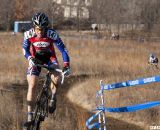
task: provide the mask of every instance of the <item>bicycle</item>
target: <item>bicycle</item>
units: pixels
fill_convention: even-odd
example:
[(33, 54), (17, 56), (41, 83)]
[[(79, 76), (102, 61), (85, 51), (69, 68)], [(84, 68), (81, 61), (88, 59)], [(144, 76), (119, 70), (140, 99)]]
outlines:
[(44, 122), (45, 117), (48, 117), (49, 109), (48, 103), (49, 103), (50, 96), (49, 92), (49, 88), (51, 81), (51, 76), (52, 72), (56, 72), (54, 71), (61, 73), (61, 84), (63, 84), (65, 75), (66, 72), (64, 72), (60, 69), (55, 69), (50, 67), (46, 65), (42, 65), (38, 64), (35, 66), (47, 69), (48, 71), (46, 75), (42, 89), (41, 88), (40, 92), (37, 97), (35, 106), (33, 115), (33, 119), (32, 124), (29, 129), (30, 130), (40, 130), (40, 125), (43, 120)]

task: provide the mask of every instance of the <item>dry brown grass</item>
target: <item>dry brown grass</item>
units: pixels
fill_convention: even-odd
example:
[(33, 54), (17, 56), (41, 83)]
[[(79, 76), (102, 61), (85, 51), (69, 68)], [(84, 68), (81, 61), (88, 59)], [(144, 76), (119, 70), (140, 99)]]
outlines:
[(2, 36), (4, 35), (1, 35), (0, 38), (0, 62), (1, 60), (0, 67), (0, 71), (1, 69), (0, 76), (0, 86), (5, 83), (6, 84), (7, 82), (7, 84), (15, 82), (20, 83), (18, 82), (23, 82), (23, 81), (25, 78), (25, 73), (24, 69), (26, 68), (26, 63), (23, 56), (22, 47), (21, 49), (22, 41), (22, 37), (21, 35), (15, 36), (13, 36), (10, 34)]
[[(89, 76), (83, 82), (80, 80), (76, 81), (76, 82), (68, 92), (68, 98), (73, 102), (89, 110), (95, 107), (95, 94), (98, 89), (99, 91), (99, 82), (101, 78), (104, 83), (111, 83), (129, 80), (156, 75), (160, 72), (153, 71), (148, 69), (147, 60), (149, 53), (153, 52), (157, 54), (158, 57), (160, 57), (160, 51), (159, 53), (160, 43), (139, 43), (132, 41), (110, 41), (91, 39), (76, 39), (72, 38), (62, 37), (70, 53), (71, 61), (72, 74), (81, 76), (85, 75)], [(27, 65), (27, 63), (23, 56), (21, 45), (22, 37), (21, 35), (15, 36), (6, 35), (5, 38), (0, 36), (0, 62), (1, 60), (0, 69), (0, 85), (12, 83), (22, 83), (25, 79), (25, 72)], [(150, 85), (146, 85), (145, 87), (137, 87), (127, 88), (114, 90), (105, 92), (105, 98), (107, 106), (111, 107), (115, 107), (140, 103), (147, 101), (158, 100), (159, 98), (159, 91), (158, 83)], [(158, 109), (159, 107), (133, 113), (121, 114), (111, 114), (107, 113), (107, 115), (117, 118), (130, 121), (134, 123), (142, 122), (142, 124), (152, 125), (153, 123), (157, 124), (160, 123), (158, 117), (160, 112)], [(81, 120), (81, 122), (84, 118), (77, 114)], [(0, 118), (2, 121), (4, 116), (1, 116)], [(78, 129), (85, 130), (82, 127)], [(60, 57), (60, 53), (58, 53), (58, 57)], [(1, 101), (0, 103), (4, 105)]]
[[(99, 81), (102, 79), (104, 83), (111, 83), (129, 80), (133, 80), (138, 78), (151, 76), (158, 75), (159, 71), (155, 70), (154, 72), (148, 65), (147, 62), (149, 53), (154, 52), (159, 58), (160, 54), (158, 48), (160, 48), (160, 43), (139, 43), (131, 41), (115, 41), (117, 42), (100, 40), (89, 41), (82, 41), (78, 44), (70, 43), (73, 47), (71, 51), (73, 56), (72, 57), (72, 63), (76, 64), (77, 62), (77, 67), (74, 72), (81, 73), (85, 73), (91, 75), (97, 74), (97, 76), (91, 76), (91, 78), (80, 84), (78, 84), (69, 91), (68, 95), (69, 99), (78, 104), (90, 110), (95, 108), (95, 95), (96, 91), (100, 89), (99, 85)], [(158, 82), (150, 85), (145, 85), (145, 87), (140, 87), (126, 88), (109, 91), (105, 93), (106, 106), (110, 107), (116, 107), (121, 106), (132, 105), (138, 103), (142, 103), (148, 101), (159, 100), (159, 87)], [(107, 113), (107, 115), (111, 116), (138, 124), (144, 125), (143, 127), (147, 125), (147, 129), (149, 125), (156, 124), (160, 123), (158, 116), (160, 113), (159, 107), (133, 113), (119, 114), (113, 114)], [(74, 48), (78, 48), (76, 52)]]

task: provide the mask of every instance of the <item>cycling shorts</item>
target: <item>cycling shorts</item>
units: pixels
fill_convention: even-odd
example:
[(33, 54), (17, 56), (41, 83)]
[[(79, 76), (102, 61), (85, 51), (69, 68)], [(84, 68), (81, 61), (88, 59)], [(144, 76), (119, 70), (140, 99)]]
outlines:
[(39, 76), (41, 71), (41, 68), (39, 67), (33, 66), (29, 66), (27, 70), (27, 75), (32, 75)]
[[(39, 67), (33, 66), (29, 66), (27, 70), (27, 75), (34, 75), (39, 76), (41, 71), (41, 68)], [(52, 63), (50, 60), (47, 64), (50, 66), (53, 64), (54, 64), (56, 63)]]

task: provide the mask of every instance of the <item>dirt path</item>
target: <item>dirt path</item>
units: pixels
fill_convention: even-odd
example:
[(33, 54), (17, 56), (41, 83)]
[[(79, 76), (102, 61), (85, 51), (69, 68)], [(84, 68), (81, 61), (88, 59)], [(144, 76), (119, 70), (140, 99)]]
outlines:
[[(69, 90), (77, 81), (82, 81), (89, 77), (86, 75), (82, 75), (80, 76), (72, 76), (68, 78), (65, 82), (65, 83), (66, 84), (59, 88), (57, 98), (58, 102), (57, 103), (57, 108), (54, 114), (49, 116), (42, 124), (42, 130), (87, 130), (85, 125), (85, 121), (93, 114), (86, 111), (86, 110), (79, 106), (70, 102), (66, 96), (66, 95)], [(8, 94), (7, 98), (10, 98), (7, 100), (14, 100), (11, 102), (15, 104), (15, 109), (16, 109), (13, 116), (15, 121), (12, 125), (13, 130), (21, 130), (23, 121), (26, 117), (25, 115), (26, 111), (26, 100), (27, 84), (26, 82), (23, 84), (12, 84), (12, 85), (5, 88), (6, 89), (13, 92), (6, 92), (8, 91), (3, 92), (3, 96)], [(107, 118), (107, 122), (108, 122), (107, 126), (107, 130), (143, 130), (143, 129), (135, 125), (131, 124), (112, 118)], [(6, 126), (6, 130), (11, 129)], [(1, 96), (2, 98), (2, 94), (1, 92)], [(5, 130), (4, 127), (3, 130)], [(5, 114), (5, 109), (4, 112)], [(12, 126), (7, 126), (10, 127)]]

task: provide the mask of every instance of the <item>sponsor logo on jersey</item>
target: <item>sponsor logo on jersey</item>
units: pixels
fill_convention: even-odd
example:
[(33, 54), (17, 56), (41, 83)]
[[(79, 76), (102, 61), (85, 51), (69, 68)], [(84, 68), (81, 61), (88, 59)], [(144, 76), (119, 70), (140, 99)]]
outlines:
[(38, 47), (47, 47), (51, 44), (48, 42), (36, 42), (32, 44), (35, 46)]

